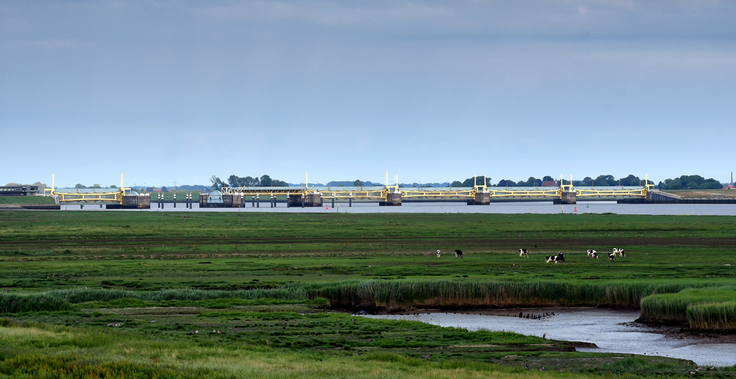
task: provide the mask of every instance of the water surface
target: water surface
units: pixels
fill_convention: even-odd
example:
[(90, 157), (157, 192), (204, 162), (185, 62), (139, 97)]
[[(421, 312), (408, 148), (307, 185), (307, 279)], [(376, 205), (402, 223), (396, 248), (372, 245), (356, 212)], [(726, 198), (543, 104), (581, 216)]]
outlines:
[(623, 353), (643, 355), (652, 355), (691, 360), (700, 365), (727, 366), (736, 365), (736, 344), (719, 342), (718, 338), (712, 339), (704, 339), (677, 333), (666, 335), (661, 330), (633, 322), (639, 317), (639, 310), (627, 310), (584, 308), (557, 308), (553, 310), (547, 309), (523, 309), (505, 311), (510, 314), (526, 313), (541, 314), (554, 311), (555, 315), (536, 320), (523, 318), (481, 314), (443, 313), (427, 313), (415, 315), (364, 315), (369, 318), (413, 320), (446, 327), (460, 327), (472, 331), (483, 329), (494, 331), (506, 331), (564, 341), (579, 341), (597, 344), (598, 348), (577, 348), (577, 351)]

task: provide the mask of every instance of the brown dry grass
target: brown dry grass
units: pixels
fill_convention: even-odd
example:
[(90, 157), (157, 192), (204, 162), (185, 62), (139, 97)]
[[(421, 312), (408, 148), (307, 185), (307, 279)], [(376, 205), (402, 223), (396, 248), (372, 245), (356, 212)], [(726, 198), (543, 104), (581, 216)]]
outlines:
[(724, 196), (728, 198), (736, 198), (736, 190), (729, 190), (720, 189), (716, 190), (666, 190), (665, 192), (671, 193), (687, 198), (710, 198), (714, 196)]

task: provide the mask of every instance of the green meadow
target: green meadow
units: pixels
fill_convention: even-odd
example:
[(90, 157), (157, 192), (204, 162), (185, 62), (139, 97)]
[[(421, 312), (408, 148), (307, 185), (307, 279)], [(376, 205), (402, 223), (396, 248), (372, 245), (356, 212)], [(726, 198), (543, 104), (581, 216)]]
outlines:
[[(0, 211), (0, 378), (9, 377), (260, 377), (508, 377), (689, 376), (695, 365), (685, 361), (658, 357), (574, 352), (573, 344), (508, 333), (445, 328), (415, 322), (367, 319), (351, 315), (350, 311), (411, 312), (433, 309), (457, 311), (494, 308), (587, 306), (641, 308), (643, 320), (681, 325), (715, 334), (736, 329), (736, 216), (658, 216), (598, 215), (398, 214), (97, 211), (91, 212), (31, 211)], [(736, 375), (736, 366), (699, 371), (698, 375)], [(610, 263), (605, 255), (614, 247), (625, 248), (627, 256)], [(544, 256), (564, 252), (565, 263), (544, 263)], [(587, 258), (586, 249), (597, 249), (600, 259)], [(518, 248), (529, 248), (529, 258), (518, 257)], [(454, 258), (454, 249), (463, 249), (464, 258)]]

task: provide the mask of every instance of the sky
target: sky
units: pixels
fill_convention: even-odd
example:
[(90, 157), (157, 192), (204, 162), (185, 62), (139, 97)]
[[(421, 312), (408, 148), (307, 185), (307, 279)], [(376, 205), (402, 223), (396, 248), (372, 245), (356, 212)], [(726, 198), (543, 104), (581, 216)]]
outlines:
[(736, 167), (733, 153), (736, 135), (736, 2), (711, 0), (421, 1), (30, 1), (0, 0), (0, 183), (50, 183), (54, 173), (57, 185), (119, 184), (123, 172), (125, 185), (208, 184), (210, 176), (269, 176), (289, 182), (322, 182), (358, 179), (384, 183), (387, 171), (391, 182), (445, 182), (481, 175), (518, 181), (546, 175), (578, 179), (606, 174), (619, 178), (631, 174), (656, 181), (693, 173), (727, 182)]

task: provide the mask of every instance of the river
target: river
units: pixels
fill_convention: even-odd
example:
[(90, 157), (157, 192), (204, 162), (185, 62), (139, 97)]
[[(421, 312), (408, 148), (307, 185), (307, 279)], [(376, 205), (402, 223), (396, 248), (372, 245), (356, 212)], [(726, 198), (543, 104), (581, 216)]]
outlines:
[(544, 317), (540, 319), (530, 319), (497, 315), (457, 313), (426, 313), (415, 315), (364, 315), (369, 318), (413, 320), (446, 327), (460, 327), (472, 331), (483, 329), (494, 331), (507, 331), (565, 341), (576, 341), (594, 343), (599, 348), (576, 348), (580, 352), (604, 352), (662, 356), (692, 360), (698, 365), (719, 366), (727, 366), (736, 365), (736, 344), (719, 341), (717, 334), (711, 338), (702, 338), (680, 333), (663, 334), (662, 330), (633, 322), (639, 317), (639, 310), (600, 309), (596, 308), (556, 308), (554, 309), (526, 309), (506, 310), (499, 312), (516, 316), (520, 312), (539, 315), (554, 312), (553, 316)]

